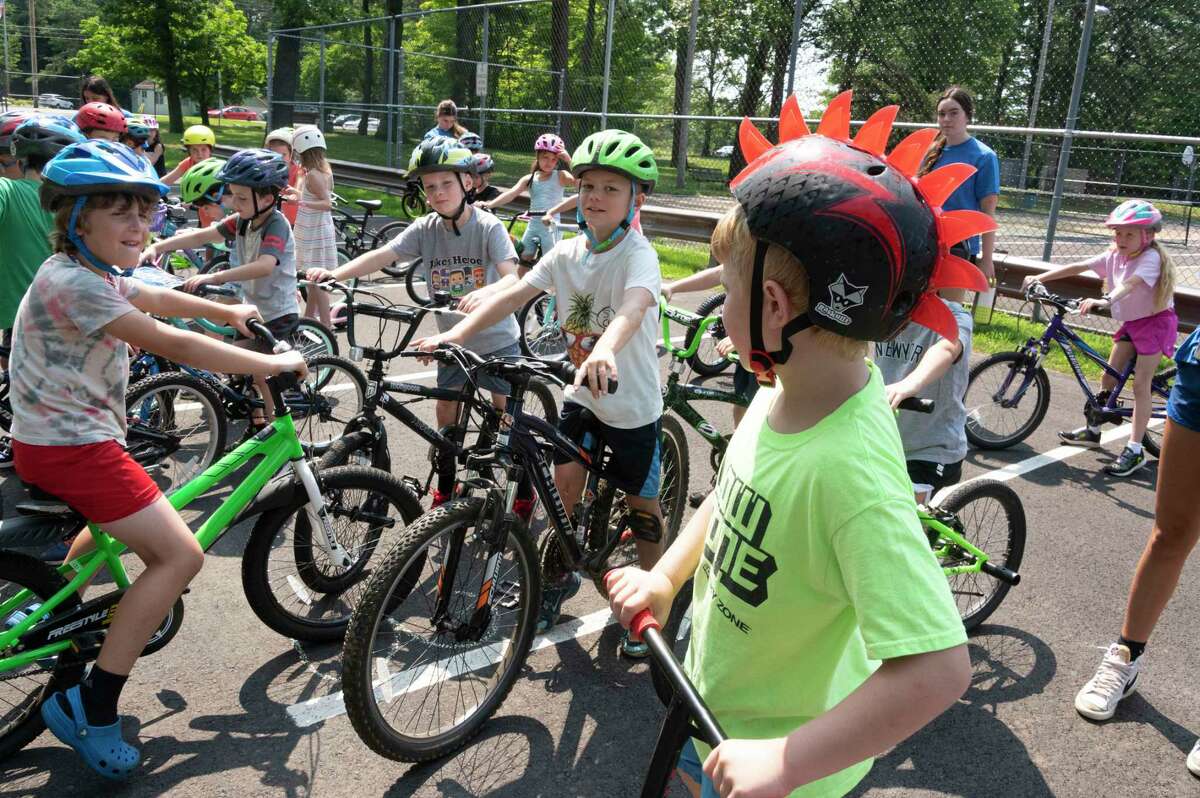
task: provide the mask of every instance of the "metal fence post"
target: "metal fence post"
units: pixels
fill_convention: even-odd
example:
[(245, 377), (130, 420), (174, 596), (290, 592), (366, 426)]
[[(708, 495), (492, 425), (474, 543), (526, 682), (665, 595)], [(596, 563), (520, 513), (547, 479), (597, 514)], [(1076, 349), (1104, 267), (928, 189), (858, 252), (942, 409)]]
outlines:
[(396, 24), (395, 17), (391, 17), (389, 21), (387, 57), (388, 61), (387, 76), (387, 97), (386, 104), (387, 112), (386, 121), (387, 127), (385, 164), (391, 167), (395, 164), (394, 127), (394, 106), (396, 69), (395, 46), (395, 40)]
[(786, 82), (786, 95), (790, 96), (794, 91), (794, 84), (798, 53), (801, 22), (807, 3), (803, 0), (794, 0), (794, 12), (788, 70)]
[(487, 104), (488, 85), (490, 82), (488, 73), (490, 16), (489, 10), (485, 7), (482, 29), (482, 50), (481, 61), (483, 65), (485, 77), (484, 94), (479, 97), (479, 126), (478, 135), (486, 142), (485, 131), (485, 119)]
[[(682, 106), (681, 110), (684, 117), (690, 116), (691, 110), (692, 73), (694, 66), (699, 8), (699, 0), (691, 0), (688, 36), (686, 44), (685, 60), (688, 67), (684, 75)], [(685, 118), (680, 133), (679, 145), (676, 155), (676, 176), (675, 183), (677, 188), (683, 188), (686, 180), (689, 124)]]
[(269, 130), (273, 128), (274, 113), (273, 92), (273, 60), (272, 53), (276, 37), (274, 33), (269, 32), (267, 36), (266, 61), (267, 85), (266, 84), (267, 118), (266, 129)]
[(320, 33), (320, 50), (319, 83), (318, 118), (317, 123), (318, 127), (323, 133), (325, 130), (325, 105), (326, 83), (326, 35), (324, 29)]
[(1048, 221), (1042, 260), (1050, 261), (1052, 253), (1058, 218), (1061, 207), (1066, 173), (1069, 163), (1071, 146), (1077, 119), (1081, 93), (1085, 76), (1096, 7), (1096, 0), (1087, 0), (1081, 40), (1058, 165)]
[(608, 0), (607, 11), (605, 49), (603, 75), (601, 112), (601, 129), (607, 128), (607, 119), (609, 99), (609, 88), (611, 68), (611, 62), (613, 31), (613, 22), (615, 11), (615, 0)]
[[(1037, 112), (1045, 71), (1051, 37), (1055, 0), (1048, 0), (1046, 23), (1044, 27), (1043, 38), (1037, 73), (1033, 90), (1028, 121), (1028, 127), (1032, 128), (1036, 127)], [(1019, 189), (1024, 190), (1027, 186), (1027, 177), (1033, 137), (1031, 133), (1026, 136), (1019, 179)]]
[(560, 112), (557, 116), (557, 127), (556, 131), (558, 135), (562, 136), (564, 132), (563, 129), (563, 117), (561, 112), (564, 110), (565, 100), (565, 87), (566, 69), (558, 71), (558, 111)]
[(406, 58), (404, 50), (401, 46), (398, 50), (397, 67), (397, 82), (398, 90), (397, 94), (398, 116), (397, 122), (398, 130), (398, 147), (402, 150), (405, 144), (405, 113), (404, 109), (405, 99), (405, 82)]

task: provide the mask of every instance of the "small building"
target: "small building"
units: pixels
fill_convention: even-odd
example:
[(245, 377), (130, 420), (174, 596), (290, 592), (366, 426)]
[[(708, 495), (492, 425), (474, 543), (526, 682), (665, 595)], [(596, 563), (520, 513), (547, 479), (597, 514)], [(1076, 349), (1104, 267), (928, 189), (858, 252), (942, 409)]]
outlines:
[[(131, 92), (131, 112), (165, 116), (169, 113), (166, 91), (162, 89), (153, 81), (145, 80), (134, 86)], [(181, 99), (182, 113), (186, 116), (199, 116), (199, 109), (194, 100), (185, 97)]]

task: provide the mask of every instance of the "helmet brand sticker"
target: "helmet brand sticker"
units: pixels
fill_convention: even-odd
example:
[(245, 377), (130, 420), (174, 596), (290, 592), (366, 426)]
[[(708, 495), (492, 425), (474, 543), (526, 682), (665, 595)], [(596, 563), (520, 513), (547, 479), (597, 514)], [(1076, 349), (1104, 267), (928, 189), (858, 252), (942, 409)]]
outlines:
[(829, 285), (830, 303), (820, 302), (815, 307), (817, 313), (843, 325), (851, 325), (852, 319), (845, 312), (863, 305), (867, 286), (855, 286), (848, 281), (844, 274), (840, 274), (837, 280)]

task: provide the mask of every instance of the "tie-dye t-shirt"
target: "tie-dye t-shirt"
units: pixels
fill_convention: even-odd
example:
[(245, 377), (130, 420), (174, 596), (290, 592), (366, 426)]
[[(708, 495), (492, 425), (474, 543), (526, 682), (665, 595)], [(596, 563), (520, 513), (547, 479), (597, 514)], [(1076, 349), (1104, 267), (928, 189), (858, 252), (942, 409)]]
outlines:
[(136, 283), (126, 278), (103, 276), (58, 253), (44, 261), (19, 308), (14, 325), (13, 351), (10, 366), (10, 397), (13, 410), (12, 436), (20, 442), (33, 445), (72, 446), (115, 440), (123, 445), (126, 429), (124, 399), (129, 376), (127, 343), (105, 332), (102, 327), (136, 309), (127, 300), (137, 294)]

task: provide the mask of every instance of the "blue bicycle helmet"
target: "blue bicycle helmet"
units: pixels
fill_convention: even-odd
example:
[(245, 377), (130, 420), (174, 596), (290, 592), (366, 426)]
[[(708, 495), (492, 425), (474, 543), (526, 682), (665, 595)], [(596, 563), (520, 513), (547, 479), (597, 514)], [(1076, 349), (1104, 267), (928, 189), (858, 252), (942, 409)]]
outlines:
[(288, 165), (280, 154), (267, 149), (252, 148), (238, 151), (226, 162), (217, 176), (218, 181), (228, 184), (245, 186), (260, 191), (264, 190), (281, 191), (288, 183)]
[(476, 133), (468, 131), (458, 138), (458, 143), (473, 153), (478, 153), (483, 150), (484, 144), (483, 139)]
[(14, 130), (10, 139), (10, 153), (20, 159), (25, 159), (32, 155), (39, 155), (47, 159), (51, 158), (68, 145), (85, 141), (85, 137), (74, 123), (62, 117), (33, 117), (25, 121)]
[(104, 140), (87, 140), (66, 146), (48, 162), (42, 172), (43, 180), (40, 191), (41, 204), (48, 210), (55, 211), (64, 199), (74, 198), (74, 206), (67, 227), (68, 241), (89, 264), (106, 273), (116, 275), (122, 271), (99, 260), (86, 246), (77, 232), (79, 216), (89, 196), (96, 194), (131, 193), (155, 202), (168, 193), (168, 188), (156, 175), (151, 165), (125, 145)]

